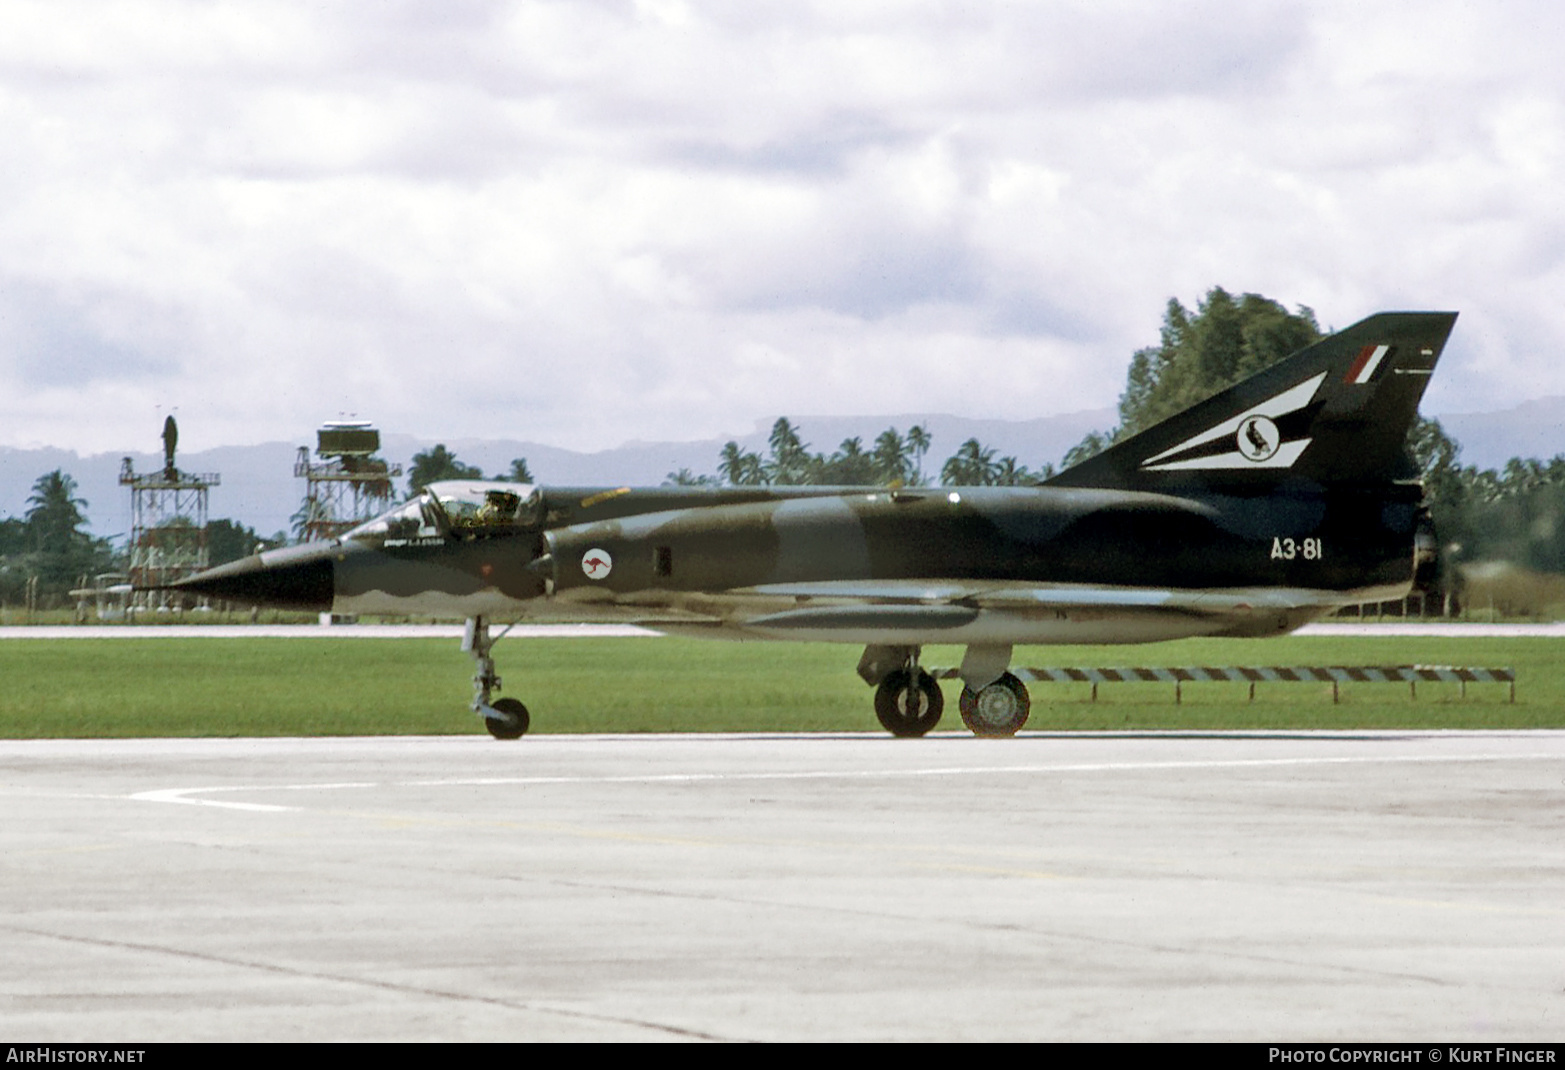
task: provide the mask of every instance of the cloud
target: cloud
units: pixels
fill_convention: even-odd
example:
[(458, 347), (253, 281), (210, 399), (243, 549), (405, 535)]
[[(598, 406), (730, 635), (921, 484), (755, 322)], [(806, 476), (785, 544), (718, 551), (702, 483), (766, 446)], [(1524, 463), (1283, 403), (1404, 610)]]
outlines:
[(168, 374), (175, 363), (156, 345), (156, 338), (170, 334), (156, 311), (148, 310), (139, 295), (61, 292), (28, 282), (0, 284), (0, 350), (8, 354), (4, 371), (12, 387), (53, 389), (127, 383)]
[(394, 430), (437, 436), (514, 433), (580, 448), (738, 431), (778, 414), (930, 411), (1023, 417), (1113, 404), (1131, 351), (1152, 341), (1169, 296), (1193, 303), (1213, 284), (1310, 306), (1337, 327), (1384, 307), (1456, 307), (1464, 315), (1426, 409), (1467, 411), (1565, 391), (1561, 312), (1565, 85), (1553, 53), (1565, 16), (1543, 2), (1433, 3), (1415, 21), (1397, 4), (1270, 2), (992, 4), (581, 2), (391, 4), (17, 2), (0, 14), (0, 131), (9, 149), (0, 192), (0, 443), (115, 450), (155, 433), (158, 407), (177, 407), (190, 445), (303, 437), (320, 420), (351, 410)]

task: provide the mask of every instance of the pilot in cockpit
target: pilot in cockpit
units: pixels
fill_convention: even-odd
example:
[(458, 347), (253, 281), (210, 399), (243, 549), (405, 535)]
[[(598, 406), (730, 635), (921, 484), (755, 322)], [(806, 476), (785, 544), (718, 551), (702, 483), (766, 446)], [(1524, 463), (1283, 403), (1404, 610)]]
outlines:
[(513, 492), (497, 490), (486, 491), (484, 503), (477, 512), (475, 519), (477, 526), (491, 526), (509, 524), (515, 521), (521, 501), (520, 497)]

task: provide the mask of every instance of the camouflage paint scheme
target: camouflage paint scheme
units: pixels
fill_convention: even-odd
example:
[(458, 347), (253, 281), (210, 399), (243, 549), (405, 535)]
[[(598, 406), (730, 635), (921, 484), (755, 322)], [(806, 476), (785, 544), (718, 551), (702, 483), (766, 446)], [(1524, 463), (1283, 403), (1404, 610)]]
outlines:
[(931, 642), (969, 644), (962, 674), (974, 701), (1006, 674), (1011, 644), (1141, 642), (1198, 635), (1260, 636), (1284, 633), (1337, 606), (1404, 596), (1434, 547), (1415, 467), (1404, 446), (1417, 405), (1456, 318), (1452, 313), (1382, 313), (1358, 324), (1034, 487), (961, 487), (555, 488), (485, 481), (436, 483), (415, 500), (333, 542), (273, 551), (211, 570), (177, 586), (217, 597), (345, 614), (411, 614), (493, 619), (629, 619), (683, 634), (864, 644), (860, 673), (873, 684), (895, 683), (919, 707), (918, 647)]

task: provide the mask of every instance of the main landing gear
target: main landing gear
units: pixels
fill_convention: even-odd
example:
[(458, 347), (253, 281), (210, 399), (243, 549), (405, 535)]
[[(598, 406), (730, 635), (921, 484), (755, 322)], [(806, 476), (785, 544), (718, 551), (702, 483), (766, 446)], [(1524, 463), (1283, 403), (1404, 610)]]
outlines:
[(958, 705), (964, 724), (978, 737), (999, 738), (1014, 736), (1026, 722), (1030, 709), (1030, 698), (1024, 684), (1008, 670), (1013, 651), (1010, 644), (971, 644), (966, 649), (958, 674), (965, 684)]
[(475, 693), (472, 709), (484, 717), (486, 728), (494, 738), (504, 740), (518, 739), (526, 732), (530, 724), (530, 716), (524, 704), (513, 698), (503, 698), (491, 701), (491, 692), (500, 690), (501, 682), (490, 654), (494, 641), (504, 635), (509, 626), (497, 636), (491, 638), (488, 620), (482, 616), (467, 619), (462, 648), (473, 656), (476, 667), (474, 679)]
[(974, 734), (981, 737), (998, 738), (1014, 736), (1026, 722), (1030, 711), (1030, 696), (1023, 682), (1008, 671), (989, 684), (975, 691), (971, 686), (964, 686), (959, 702), (959, 708), (963, 722)]
[(857, 669), (859, 676), (877, 689), (874, 703), (877, 716), (883, 727), (898, 738), (922, 737), (938, 723), (943, 711), (944, 699), (936, 679), (919, 666), (920, 647), (871, 645), (866, 648)]
[[(912, 646), (871, 646), (867, 647), (857, 669), (861, 677), (877, 687), (874, 705), (879, 722), (896, 737), (922, 737), (936, 726), (943, 712), (944, 699), (936, 677), (919, 666), (920, 648)], [(964, 725), (978, 737), (1001, 738), (1013, 736), (1025, 725), (1030, 712), (1030, 696), (1024, 683), (1007, 669), (1012, 651), (1009, 645), (979, 646), (968, 646), (961, 668), (955, 672), (940, 671), (940, 677), (959, 675), (965, 683), (958, 704)]]

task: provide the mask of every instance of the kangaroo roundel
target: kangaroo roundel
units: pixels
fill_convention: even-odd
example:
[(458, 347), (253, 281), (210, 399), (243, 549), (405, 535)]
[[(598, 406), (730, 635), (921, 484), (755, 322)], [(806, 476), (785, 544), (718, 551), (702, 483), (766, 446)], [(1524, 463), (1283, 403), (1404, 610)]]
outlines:
[(611, 555), (605, 550), (594, 548), (585, 552), (581, 563), (584, 574), (590, 579), (599, 580), (607, 578), (611, 571), (613, 565)]

